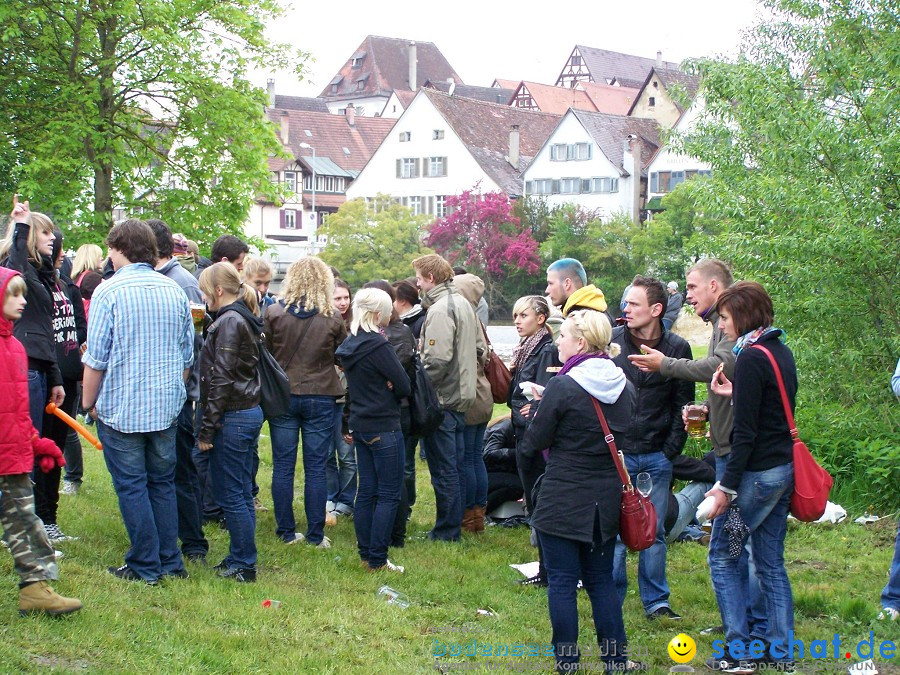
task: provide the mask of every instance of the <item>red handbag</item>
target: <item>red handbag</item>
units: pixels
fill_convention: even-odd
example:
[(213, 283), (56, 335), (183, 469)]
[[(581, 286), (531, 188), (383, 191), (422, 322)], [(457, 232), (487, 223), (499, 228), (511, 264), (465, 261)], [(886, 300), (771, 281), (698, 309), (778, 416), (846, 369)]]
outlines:
[(620, 515), (620, 538), (631, 551), (639, 551), (647, 549), (655, 542), (657, 530), (657, 514), (653, 503), (634, 489), (627, 471), (622, 454), (617, 448), (614, 439), (598, 401), (592, 397), (592, 401), (598, 418), (605, 434), (605, 440), (608, 445), (623, 485)]
[(817, 520), (824, 514), (833, 480), (829, 473), (816, 462), (805, 443), (800, 438), (789, 403), (781, 372), (773, 355), (767, 348), (758, 344), (751, 346), (764, 352), (773, 366), (791, 436), (793, 441), (794, 487), (790, 502), (790, 512), (797, 519), (804, 522), (812, 522)]

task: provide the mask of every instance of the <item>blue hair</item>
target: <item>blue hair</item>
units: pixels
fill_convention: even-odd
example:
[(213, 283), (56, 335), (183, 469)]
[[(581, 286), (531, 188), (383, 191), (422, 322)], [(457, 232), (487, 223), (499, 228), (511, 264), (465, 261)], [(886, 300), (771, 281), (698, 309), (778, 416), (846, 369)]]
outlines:
[(581, 281), (582, 285), (587, 285), (587, 276), (583, 266), (577, 259), (571, 258), (563, 258), (552, 263), (547, 270), (549, 272), (555, 272), (563, 279), (567, 278), (572, 279), (578, 277)]

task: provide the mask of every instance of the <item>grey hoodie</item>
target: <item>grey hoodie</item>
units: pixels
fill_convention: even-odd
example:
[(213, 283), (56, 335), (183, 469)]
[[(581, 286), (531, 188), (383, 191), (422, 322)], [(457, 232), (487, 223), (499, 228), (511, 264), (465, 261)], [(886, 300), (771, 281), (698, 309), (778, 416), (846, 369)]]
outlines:
[(626, 385), (626, 378), (623, 370), (609, 359), (601, 358), (593, 358), (585, 361), (572, 369), (568, 374), (576, 383), (601, 402), (607, 404), (611, 404), (617, 401)]

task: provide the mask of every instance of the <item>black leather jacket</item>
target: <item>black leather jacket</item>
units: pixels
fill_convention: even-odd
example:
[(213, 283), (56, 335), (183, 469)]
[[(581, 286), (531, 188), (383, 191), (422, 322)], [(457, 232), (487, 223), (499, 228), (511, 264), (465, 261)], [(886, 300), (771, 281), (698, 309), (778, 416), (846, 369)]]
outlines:
[[(546, 385), (562, 366), (559, 360), (557, 348), (551, 335), (547, 334), (541, 341), (536, 349), (519, 369), (513, 372), (507, 398), (507, 404), (511, 410), (512, 422), (515, 436), (518, 440), (522, 439), (529, 420), (522, 416), (520, 411), (529, 401), (519, 386), (520, 383), (529, 381), (542, 386)], [(533, 418), (539, 406), (538, 401), (532, 401), (530, 418)]]
[(259, 353), (257, 341), (262, 329), (262, 321), (251, 312), (241, 300), (220, 310), (216, 321), (208, 330), (201, 354), (200, 365), (200, 400), (205, 407), (198, 437), (200, 441), (211, 443), (221, 424), (222, 414), (228, 411), (249, 409), (259, 404), (261, 388), (258, 366)]

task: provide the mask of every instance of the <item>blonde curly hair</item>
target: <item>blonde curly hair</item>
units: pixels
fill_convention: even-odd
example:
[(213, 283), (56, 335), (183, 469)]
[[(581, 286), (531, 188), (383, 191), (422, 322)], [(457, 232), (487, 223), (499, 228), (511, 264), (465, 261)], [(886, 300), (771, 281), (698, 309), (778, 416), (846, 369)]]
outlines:
[(333, 297), (334, 278), (329, 266), (316, 256), (309, 256), (298, 260), (289, 267), (282, 285), (280, 297), (284, 300), (285, 304), (303, 307), (307, 310), (316, 310), (321, 314), (327, 317), (334, 316)]
[(569, 313), (566, 321), (571, 324), (573, 337), (584, 339), (588, 347), (587, 353), (597, 352), (604, 353), (614, 358), (621, 352), (619, 345), (611, 343), (612, 328), (609, 320), (605, 314), (594, 310), (577, 310)]

